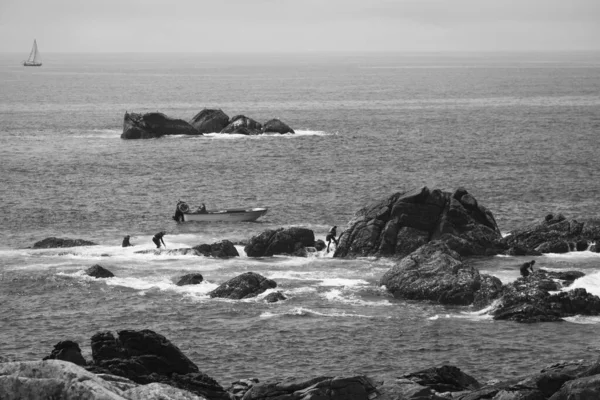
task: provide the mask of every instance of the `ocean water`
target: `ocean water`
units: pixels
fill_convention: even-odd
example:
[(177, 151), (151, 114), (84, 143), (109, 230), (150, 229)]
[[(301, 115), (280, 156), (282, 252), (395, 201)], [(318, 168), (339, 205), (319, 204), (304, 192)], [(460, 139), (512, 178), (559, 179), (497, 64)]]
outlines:
[[(117, 54), (43, 54), (43, 68), (23, 68), (19, 63), (27, 54), (0, 54), (0, 227), (3, 239), (0, 245), (0, 355), (6, 360), (35, 360), (48, 355), (58, 340), (75, 339), (90, 360), (89, 338), (98, 331), (150, 328), (171, 340), (204, 372), (226, 387), (233, 380), (251, 377), (365, 374), (386, 379), (423, 368), (452, 364), (481, 380), (518, 376), (559, 360), (596, 357), (600, 354), (600, 317), (573, 317), (562, 323), (528, 324), (494, 321), (484, 311), (392, 299), (377, 283), (394, 262), (384, 259), (340, 260), (322, 252), (303, 258), (279, 256), (261, 259), (247, 258), (239, 244), (240, 257), (231, 260), (135, 253), (152, 247), (151, 235), (165, 229), (167, 248), (181, 248), (228, 239), (238, 244), (266, 229), (295, 226), (309, 227), (322, 240), (332, 224), (342, 229), (359, 207), (394, 193), (425, 185), (451, 191), (462, 185), (493, 212), (503, 233), (532, 222), (553, 211), (574, 219), (600, 216), (600, 54), (289, 54), (285, 55)], [(278, 117), (296, 130), (296, 135), (175, 137), (134, 141), (120, 140), (124, 113), (157, 111), (188, 120), (203, 108), (220, 108), (231, 117), (240, 113), (262, 122)], [(227, 279), (250, 270), (275, 280), (288, 300), (268, 305), (260, 298), (241, 301), (210, 299), (206, 294)], [(171, 219), (178, 199), (209, 208), (267, 206), (270, 211), (255, 223), (177, 224)], [(573, 284), (600, 296), (600, 254), (588, 252), (536, 257), (536, 267), (587, 273)], [(492, 257), (469, 260), (481, 270), (508, 282), (517, 278), (521, 257)], [(31, 250), (32, 243), (50, 236), (89, 239), (100, 245), (67, 249)], [(98, 263), (117, 275), (104, 281), (87, 277), (82, 271)], [(179, 276), (199, 271), (206, 280), (197, 286), (176, 287)], [(133, 248), (119, 247), (125, 234), (132, 235)]]

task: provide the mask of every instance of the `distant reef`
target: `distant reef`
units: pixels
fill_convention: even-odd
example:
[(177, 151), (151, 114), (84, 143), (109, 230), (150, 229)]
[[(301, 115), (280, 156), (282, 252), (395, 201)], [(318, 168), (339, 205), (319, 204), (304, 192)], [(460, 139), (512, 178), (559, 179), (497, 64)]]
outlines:
[(118, 330), (116, 337), (111, 331), (99, 332), (91, 337), (92, 360), (85, 360), (77, 343), (69, 340), (59, 342), (44, 360), (0, 362), (0, 399), (130, 399), (263, 400), (371, 400), (446, 400), (450, 399), (471, 400), (538, 400), (600, 399), (600, 360), (582, 360), (562, 362), (540, 368), (537, 372), (503, 381), (494, 380), (488, 383), (482, 383), (456, 366), (443, 365), (412, 372), (398, 371), (398, 378), (387, 380), (365, 375), (327, 376), (316, 375), (261, 378), (243, 378), (224, 387), (204, 372), (163, 335), (147, 330)]
[(253, 119), (243, 115), (237, 115), (231, 118), (220, 109), (205, 109), (195, 115), (189, 122), (179, 119), (173, 119), (160, 112), (154, 112), (142, 114), (125, 112), (122, 139), (152, 139), (167, 135), (180, 135), (201, 136), (206, 133), (238, 134), (247, 135), (258, 135), (266, 133), (295, 134), (294, 130), (285, 123), (277, 119), (271, 119), (262, 124)]

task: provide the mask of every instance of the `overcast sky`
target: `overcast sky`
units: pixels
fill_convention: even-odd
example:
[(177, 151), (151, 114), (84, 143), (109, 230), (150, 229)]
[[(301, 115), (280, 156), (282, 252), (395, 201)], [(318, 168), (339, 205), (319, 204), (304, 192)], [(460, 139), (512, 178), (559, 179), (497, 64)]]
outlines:
[(58, 52), (293, 52), (318, 51), (509, 51), (600, 50), (600, 0), (209, 0), (0, 0), (0, 52), (28, 52), (35, 37), (43, 53)]

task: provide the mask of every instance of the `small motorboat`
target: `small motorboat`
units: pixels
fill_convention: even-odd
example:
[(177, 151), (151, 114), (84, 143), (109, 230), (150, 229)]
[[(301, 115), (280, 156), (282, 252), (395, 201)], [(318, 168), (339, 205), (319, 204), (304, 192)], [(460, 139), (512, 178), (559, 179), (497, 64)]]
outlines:
[(263, 215), (267, 213), (268, 209), (266, 207), (242, 208), (215, 210), (207, 210), (204, 205), (195, 209), (191, 209), (188, 204), (180, 200), (177, 204), (176, 211), (173, 219), (178, 222), (241, 222), (254, 221)]

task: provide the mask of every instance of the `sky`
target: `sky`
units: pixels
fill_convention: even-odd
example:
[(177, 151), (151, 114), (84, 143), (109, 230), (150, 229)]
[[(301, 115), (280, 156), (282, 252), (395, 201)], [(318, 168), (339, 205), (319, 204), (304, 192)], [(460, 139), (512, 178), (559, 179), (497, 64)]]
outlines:
[(540, 51), (600, 51), (600, 0), (209, 0), (0, 0), (0, 52), (28, 53), (35, 37), (42, 53), (139, 52), (222, 52), (226, 53), (353, 52), (373, 51), (384, 52), (419, 52)]

